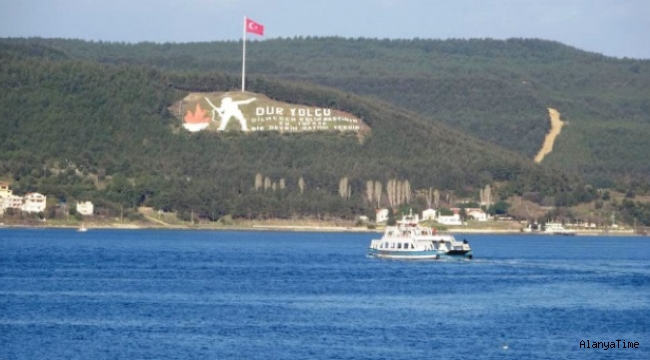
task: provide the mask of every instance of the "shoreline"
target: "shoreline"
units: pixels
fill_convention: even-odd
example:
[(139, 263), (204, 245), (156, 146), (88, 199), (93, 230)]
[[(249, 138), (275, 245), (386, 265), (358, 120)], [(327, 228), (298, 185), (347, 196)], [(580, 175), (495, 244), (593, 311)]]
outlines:
[[(276, 231), (299, 232), (366, 233), (383, 233), (384, 227), (371, 228), (358, 226), (324, 225), (312, 225), (290, 224), (282, 225), (270, 224), (230, 225), (208, 226), (182, 224), (178, 225), (170, 224), (134, 223), (86, 223), (84, 227), (90, 230), (94, 229), (107, 230), (187, 230), (210, 231)], [(515, 229), (457, 228), (449, 228), (442, 233), (458, 234), (515, 235), (535, 236), (544, 235), (551, 235), (538, 232), (530, 233)], [(643, 234), (636, 233), (632, 230), (602, 231), (590, 230), (576, 230), (575, 235), (553, 235), (558, 237), (587, 236), (646, 236)], [(7, 228), (52, 229), (78, 229), (81, 224), (8, 224), (0, 223), (0, 229)]]

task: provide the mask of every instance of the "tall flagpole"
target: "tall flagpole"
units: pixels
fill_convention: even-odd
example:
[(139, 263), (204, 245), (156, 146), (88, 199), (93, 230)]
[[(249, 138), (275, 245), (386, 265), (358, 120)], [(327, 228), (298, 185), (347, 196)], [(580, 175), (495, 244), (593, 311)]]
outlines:
[(243, 33), (243, 47), (242, 68), (242, 82), (241, 91), (244, 92), (245, 90), (245, 71), (246, 51), (246, 16), (244, 16)]

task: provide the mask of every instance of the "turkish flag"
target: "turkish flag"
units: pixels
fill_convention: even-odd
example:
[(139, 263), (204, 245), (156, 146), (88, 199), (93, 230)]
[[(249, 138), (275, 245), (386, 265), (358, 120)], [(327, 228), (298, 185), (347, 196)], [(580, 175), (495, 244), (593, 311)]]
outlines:
[(250, 33), (253, 33), (258, 35), (263, 36), (264, 28), (264, 26), (250, 19), (246, 18), (246, 31)]

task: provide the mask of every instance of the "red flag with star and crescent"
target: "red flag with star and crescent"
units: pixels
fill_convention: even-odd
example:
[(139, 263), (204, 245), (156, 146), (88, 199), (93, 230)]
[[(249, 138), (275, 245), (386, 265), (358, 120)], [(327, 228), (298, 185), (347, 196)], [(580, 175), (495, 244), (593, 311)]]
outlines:
[(250, 19), (246, 18), (246, 31), (250, 33), (253, 33), (258, 35), (263, 36), (264, 30), (264, 26)]

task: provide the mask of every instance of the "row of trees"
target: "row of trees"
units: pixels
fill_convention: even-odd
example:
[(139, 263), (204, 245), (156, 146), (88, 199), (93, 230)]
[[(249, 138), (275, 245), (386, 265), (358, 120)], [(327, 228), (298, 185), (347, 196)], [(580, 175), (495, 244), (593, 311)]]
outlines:
[[(351, 220), (363, 215), (374, 217), (375, 209), (381, 207), (400, 208), (405, 206), (420, 211), (430, 207), (439, 208), (457, 206), (459, 199), (480, 201), (481, 193), (485, 194), (485, 188), (479, 188), (474, 194), (458, 190), (439, 190), (431, 188), (424, 190), (405, 191), (401, 201), (391, 204), (389, 189), (396, 186), (397, 182), (393, 179), (388, 179), (385, 186), (379, 181), (352, 180), (346, 177), (339, 179), (337, 188), (334, 183), (324, 188), (306, 186), (302, 175), (296, 182), (280, 180), (273, 182), (259, 173), (252, 179), (242, 181), (233, 188), (221, 186), (207, 179), (195, 178), (168, 178), (142, 175), (135, 178), (128, 178), (122, 174), (115, 174), (100, 182), (96, 177), (85, 175), (72, 166), (68, 169), (54, 173), (48, 170), (42, 174), (34, 174), (22, 178), (11, 185), (15, 193), (22, 194), (33, 191), (38, 191), (48, 195), (50, 209), (66, 203), (72, 204), (79, 200), (90, 200), (96, 203), (97, 212), (106, 216), (135, 218), (138, 207), (145, 206), (166, 211), (177, 211), (184, 220), (203, 218), (214, 221), (227, 215), (237, 218), (253, 219), (310, 217), (321, 218), (331, 217)], [(493, 204), (488, 204), (484, 209), (493, 214), (501, 214), (508, 210), (503, 200)], [(479, 207), (478, 203), (472, 201), (464, 205), (472, 207)], [(368, 196), (368, 184), (372, 184), (372, 193)], [(344, 197), (340, 194), (344, 187), (348, 192)], [(347, 181), (347, 187), (340, 186)]]

